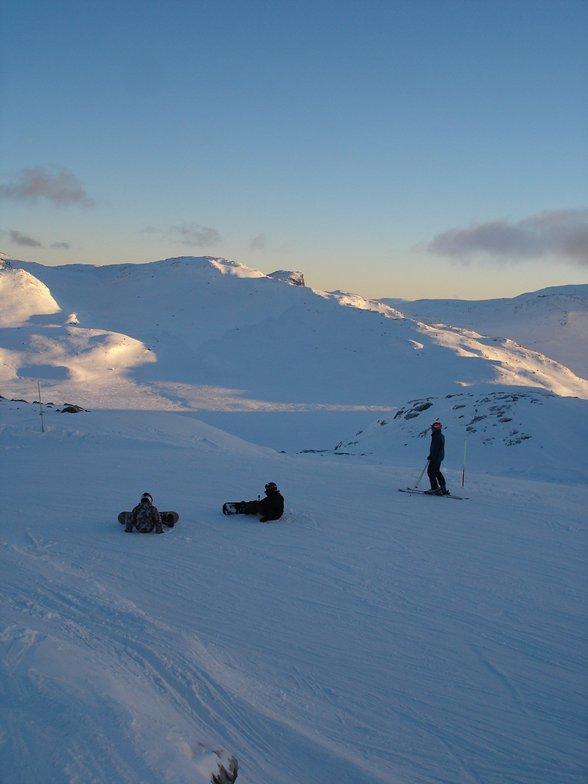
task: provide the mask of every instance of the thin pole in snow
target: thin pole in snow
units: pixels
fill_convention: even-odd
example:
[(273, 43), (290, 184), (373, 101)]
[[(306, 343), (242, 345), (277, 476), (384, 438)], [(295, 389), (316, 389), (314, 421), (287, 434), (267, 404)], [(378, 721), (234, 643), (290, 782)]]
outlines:
[(38, 400), (40, 409), (41, 425), (41, 429), (43, 433), (45, 432), (43, 411), (43, 407), (41, 397), (40, 383), (38, 380)]
[(462, 480), (461, 485), (463, 488), (465, 481), (465, 468), (466, 464), (467, 446), (467, 433), (464, 437), (464, 454), (463, 459), (462, 476)]
[(414, 489), (417, 489), (420, 482), (423, 476), (428, 464), (428, 460), (427, 460), (414, 486)]

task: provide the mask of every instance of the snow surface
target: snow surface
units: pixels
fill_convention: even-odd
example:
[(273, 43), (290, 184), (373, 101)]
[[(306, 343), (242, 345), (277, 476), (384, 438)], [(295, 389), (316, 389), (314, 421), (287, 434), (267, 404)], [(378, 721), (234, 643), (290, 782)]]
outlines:
[(397, 299), (383, 299), (383, 303), (400, 309), (407, 315), (429, 324), (443, 321), (448, 324), (478, 331), (491, 336), (507, 336), (531, 349), (538, 351), (560, 362), (584, 378), (588, 378), (588, 285), (580, 284), (549, 288), (507, 299), (476, 301), (452, 300), (421, 300), (413, 302)]
[[(498, 340), (474, 322), (454, 325), (444, 312), (438, 328), (381, 303), (289, 285), (221, 259), (182, 259), (143, 265), (49, 267), (16, 261), (0, 270), (0, 449), (2, 473), (1, 694), (0, 768), (3, 781), (19, 784), (96, 782), (202, 784), (232, 755), (239, 761), (238, 784), (374, 784), (578, 784), (588, 779), (588, 688), (586, 606), (586, 381), (545, 351), (503, 333)], [(448, 486), (470, 500), (458, 501), (397, 493), (417, 481), (428, 451), (428, 425), (440, 415), (446, 425)], [(178, 527), (161, 537), (124, 534), (115, 518), (148, 489), (159, 508), (179, 511)], [(277, 482), (286, 497), (286, 516), (276, 524), (260, 525), (255, 518), (222, 516), (222, 501), (256, 497), (269, 480)], [(75, 415), (61, 412), (65, 401), (85, 408)], [(39, 379), (44, 405), (35, 404)], [(536, 308), (528, 319), (541, 323)]]

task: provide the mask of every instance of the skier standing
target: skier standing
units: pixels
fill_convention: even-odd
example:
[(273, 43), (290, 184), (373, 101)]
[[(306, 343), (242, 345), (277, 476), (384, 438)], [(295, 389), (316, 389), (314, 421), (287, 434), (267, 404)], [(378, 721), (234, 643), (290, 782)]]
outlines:
[(445, 439), (442, 430), (442, 423), (436, 420), (431, 427), (431, 441), (428, 459), (428, 464), (427, 473), (430, 481), (431, 489), (424, 492), (429, 494), (442, 495), (448, 495), (450, 494), (446, 487), (446, 481), (440, 469), (441, 464), (444, 458), (444, 449)]
[(143, 493), (138, 505), (134, 507), (131, 513), (130, 519), (125, 528), (125, 532), (132, 532), (134, 527), (139, 533), (151, 533), (155, 528), (155, 533), (163, 533), (162, 521), (161, 516), (158, 510), (153, 504), (152, 496), (148, 493)]

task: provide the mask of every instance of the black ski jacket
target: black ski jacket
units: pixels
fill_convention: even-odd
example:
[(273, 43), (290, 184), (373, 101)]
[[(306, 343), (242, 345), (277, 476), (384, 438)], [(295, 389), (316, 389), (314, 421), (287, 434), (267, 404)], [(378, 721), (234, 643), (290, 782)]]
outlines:
[(269, 492), (265, 498), (260, 500), (259, 505), (259, 512), (261, 515), (261, 521), (276, 520), (282, 516), (284, 509), (284, 498), (278, 490), (274, 490), (273, 492)]
[(433, 431), (431, 438), (431, 442), (428, 460), (433, 464), (440, 465), (444, 458), (444, 447), (445, 439), (443, 433), (439, 431)]

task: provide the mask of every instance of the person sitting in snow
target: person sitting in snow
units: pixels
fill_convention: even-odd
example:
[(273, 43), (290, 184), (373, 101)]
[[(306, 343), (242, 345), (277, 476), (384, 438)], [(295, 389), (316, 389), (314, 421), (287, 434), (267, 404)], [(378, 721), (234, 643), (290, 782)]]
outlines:
[(449, 495), (446, 485), (446, 481), (440, 469), (441, 464), (444, 458), (444, 448), (445, 438), (442, 432), (442, 423), (437, 421), (432, 424), (431, 443), (429, 452), (427, 473), (430, 481), (431, 489), (424, 492), (429, 494), (442, 495)]
[(284, 509), (284, 499), (274, 482), (270, 482), (265, 485), (265, 498), (254, 501), (243, 501), (237, 504), (236, 510), (238, 514), (254, 515), (259, 514), (261, 523), (277, 520), (283, 515)]
[(155, 533), (163, 533), (162, 521), (161, 516), (158, 510), (153, 504), (152, 496), (148, 493), (143, 493), (140, 500), (139, 504), (133, 508), (130, 515), (130, 519), (125, 528), (125, 532), (132, 532), (134, 527), (139, 533), (152, 533), (155, 529)]

